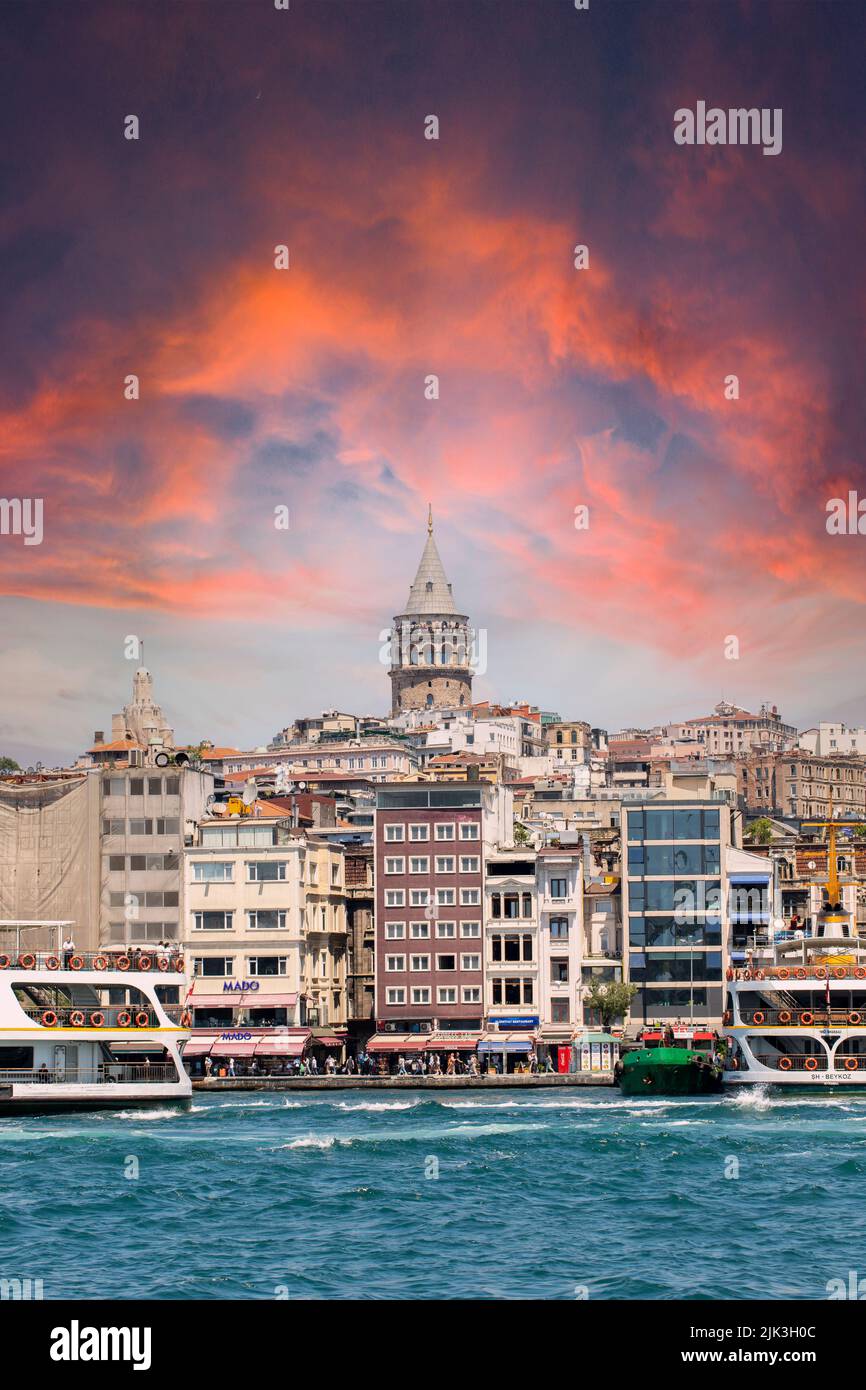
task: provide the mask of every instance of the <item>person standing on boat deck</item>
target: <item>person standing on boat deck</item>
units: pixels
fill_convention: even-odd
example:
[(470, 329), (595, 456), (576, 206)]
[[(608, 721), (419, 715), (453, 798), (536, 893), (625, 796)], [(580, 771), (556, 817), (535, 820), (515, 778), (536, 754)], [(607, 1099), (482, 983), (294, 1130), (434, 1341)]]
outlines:
[(211, 1057), (207, 1055), (204, 1060), (204, 1070), (206, 1078), (210, 1077), (212, 1073), (213, 1063)]
[(235, 1061), (234, 1057), (229, 1057), (228, 1062), (228, 1077), (235, 1077)]
[(75, 950), (74, 942), (71, 933), (63, 940), (62, 946), (63, 962), (64, 968), (68, 969)]

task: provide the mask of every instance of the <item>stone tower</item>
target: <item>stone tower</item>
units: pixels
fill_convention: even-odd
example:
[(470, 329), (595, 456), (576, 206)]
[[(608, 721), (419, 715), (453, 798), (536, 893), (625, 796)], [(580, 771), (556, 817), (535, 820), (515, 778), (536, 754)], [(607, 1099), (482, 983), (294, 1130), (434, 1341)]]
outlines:
[(395, 617), (391, 643), (392, 718), (408, 710), (468, 707), (472, 702), (471, 635), (467, 615), (458, 614), (434, 538), (431, 506), (428, 516), (428, 537), (404, 612)]

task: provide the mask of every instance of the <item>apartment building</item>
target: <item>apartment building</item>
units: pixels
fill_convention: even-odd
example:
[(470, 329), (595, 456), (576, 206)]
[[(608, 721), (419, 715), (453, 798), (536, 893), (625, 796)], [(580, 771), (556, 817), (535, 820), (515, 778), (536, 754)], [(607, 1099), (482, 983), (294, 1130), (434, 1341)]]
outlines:
[(779, 814), (801, 819), (825, 819), (829, 816), (831, 796), (835, 815), (845, 818), (866, 817), (866, 759), (855, 754), (821, 755), (795, 750), (785, 753), (747, 755), (737, 761), (738, 789), (741, 802), (748, 811), (766, 815)]
[(214, 783), (211, 773), (188, 767), (150, 767), (106, 768), (100, 776), (101, 878), (99, 942), (103, 945), (134, 945), (168, 940), (174, 942), (180, 938), (183, 849), (204, 814)]
[(490, 850), (485, 860), (484, 925), (484, 1016), (485, 1028), (478, 1045), (480, 1056), (493, 1055), (504, 1069), (510, 1070), (537, 1047), (540, 1022), (540, 967), (536, 872), (537, 858), (535, 849), (521, 848), (512, 850)]
[(769, 750), (782, 750), (796, 745), (798, 737), (796, 728), (783, 723), (776, 706), (761, 705), (757, 715), (725, 701), (721, 701), (710, 715), (667, 725), (664, 730), (666, 737), (676, 740), (697, 739), (704, 744), (706, 753), (711, 756), (730, 757), (757, 748)]
[(229, 1055), (237, 1057), (275, 1058), (299, 1056), (308, 1048), (342, 1049), (347, 1011), (347, 925), (343, 846), (322, 841), (294, 827), (288, 818), (257, 819), (248, 817), (202, 821), (184, 856), (184, 948), (192, 981), (189, 999), (195, 1033), (188, 1055), (217, 1057)]
[(866, 758), (866, 727), (848, 727), (843, 723), (821, 722), (818, 726), (802, 731), (799, 737), (799, 747), (805, 751), (824, 757), (845, 754), (855, 754)]
[(369, 1044), (371, 1052), (396, 1053), (435, 1047), (448, 1051), (474, 1052), (481, 1033), (483, 1014), (483, 910), (485, 846), (511, 842), (513, 799), (508, 788), (488, 783), (410, 783), (379, 789), (375, 813), (376, 1011), (378, 1031)]
[(651, 799), (640, 805), (630, 805), (623, 815), (623, 911), (625, 939), (625, 977), (639, 987), (631, 1008), (631, 1024), (682, 1019), (719, 1026), (723, 1007), (723, 974), (729, 927), (727, 849), (734, 842), (735, 814), (727, 801), (708, 796), (693, 799)]
[(579, 844), (568, 846), (547, 845), (538, 851), (536, 872), (538, 924), (540, 1041), (539, 1056), (552, 1055), (558, 1070), (565, 1070), (570, 1060), (570, 1049), (574, 1039), (583, 1029), (582, 992), (583, 923), (584, 907), (583, 848)]

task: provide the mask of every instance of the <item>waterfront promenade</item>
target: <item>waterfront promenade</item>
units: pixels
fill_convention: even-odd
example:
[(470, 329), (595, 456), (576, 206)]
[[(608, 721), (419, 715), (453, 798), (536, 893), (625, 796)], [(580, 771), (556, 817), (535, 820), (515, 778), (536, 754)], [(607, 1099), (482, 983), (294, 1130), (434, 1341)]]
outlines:
[(317, 1076), (290, 1076), (215, 1078), (197, 1078), (193, 1080), (193, 1090), (214, 1092), (235, 1091), (312, 1091), (400, 1089), (437, 1091), (444, 1090), (475, 1090), (510, 1089), (525, 1090), (535, 1088), (603, 1086), (613, 1086), (612, 1072), (589, 1073), (463, 1076), (404, 1076), (370, 1077), (353, 1075)]

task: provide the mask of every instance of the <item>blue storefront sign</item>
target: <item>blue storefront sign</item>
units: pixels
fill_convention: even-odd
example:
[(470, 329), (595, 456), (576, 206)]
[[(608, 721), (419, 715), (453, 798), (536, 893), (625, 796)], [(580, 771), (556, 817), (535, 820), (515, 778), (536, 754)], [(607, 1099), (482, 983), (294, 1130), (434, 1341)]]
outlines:
[(223, 982), (223, 993), (237, 992), (258, 991), (261, 983), (257, 980), (247, 980), (249, 981)]
[(510, 1030), (523, 1028), (528, 1029), (539, 1027), (539, 1016), (501, 1017), (490, 1018), (490, 1023), (501, 1029), (506, 1029)]

